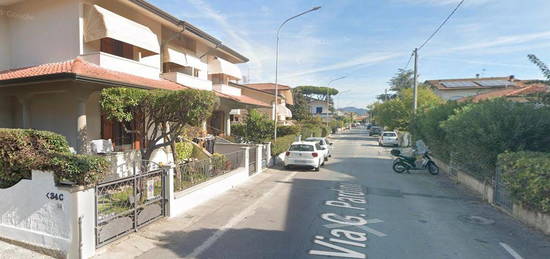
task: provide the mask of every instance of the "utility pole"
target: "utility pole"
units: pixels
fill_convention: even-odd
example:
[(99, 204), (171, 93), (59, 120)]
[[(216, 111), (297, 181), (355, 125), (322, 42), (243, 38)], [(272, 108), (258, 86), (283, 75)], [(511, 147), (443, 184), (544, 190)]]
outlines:
[(416, 114), (417, 108), (418, 87), (417, 83), (418, 71), (418, 48), (415, 48), (413, 53), (414, 55), (414, 75), (413, 88), (414, 94), (413, 109), (413, 113)]

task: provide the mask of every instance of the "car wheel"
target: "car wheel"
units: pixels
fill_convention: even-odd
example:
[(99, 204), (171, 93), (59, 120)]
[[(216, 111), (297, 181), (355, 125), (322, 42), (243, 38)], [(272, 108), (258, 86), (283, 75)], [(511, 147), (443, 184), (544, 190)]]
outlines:
[(328, 157), (326, 157), (325, 156), (324, 161), (328, 161)]
[(290, 166), (289, 165), (285, 165), (284, 168), (284, 169), (289, 170), (290, 168)]

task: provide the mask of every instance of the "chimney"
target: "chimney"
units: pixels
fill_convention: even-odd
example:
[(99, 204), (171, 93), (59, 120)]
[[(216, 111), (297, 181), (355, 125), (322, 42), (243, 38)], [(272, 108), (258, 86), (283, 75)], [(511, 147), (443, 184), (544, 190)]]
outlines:
[(479, 79), (480, 78), (480, 74), (478, 74), (480, 73), (476, 74), (476, 78)]

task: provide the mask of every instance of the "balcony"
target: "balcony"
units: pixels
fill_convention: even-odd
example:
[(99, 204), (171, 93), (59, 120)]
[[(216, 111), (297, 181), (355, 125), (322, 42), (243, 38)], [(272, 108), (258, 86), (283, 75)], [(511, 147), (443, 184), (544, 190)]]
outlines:
[(202, 79), (178, 72), (168, 72), (162, 74), (161, 77), (167, 80), (193, 88), (197, 89), (204, 90), (212, 91), (213, 87), (212, 86), (212, 82), (208, 80)]
[(215, 90), (224, 94), (232, 95), (237, 96), (241, 96), (241, 90), (242, 89), (223, 84), (216, 84), (212, 86), (214, 90)]
[(81, 56), (83, 60), (97, 65), (103, 68), (134, 75), (152, 79), (159, 79), (160, 69), (156, 67), (141, 63), (140, 62), (102, 52), (95, 52), (97, 53), (86, 54)]

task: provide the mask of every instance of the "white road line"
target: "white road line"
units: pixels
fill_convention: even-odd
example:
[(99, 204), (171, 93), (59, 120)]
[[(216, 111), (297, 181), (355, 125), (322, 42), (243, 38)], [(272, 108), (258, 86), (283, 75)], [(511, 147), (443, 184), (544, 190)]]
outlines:
[(498, 243), (511, 255), (516, 259), (523, 259), (523, 257), (522, 257), (514, 250), (508, 245), (506, 243), (500, 242)]
[[(184, 258), (195, 258), (211, 246), (220, 238), (224, 235), (226, 231), (233, 227), (249, 216), (256, 210), (259, 205), (264, 203), (264, 201), (281, 188), (288, 185), (282, 184), (278, 184), (265, 193), (252, 204), (236, 216), (230, 219), (228, 223), (220, 228), (211, 236), (207, 240), (197, 247), (188, 255)], [(280, 181), (286, 182), (293, 178), (297, 172), (293, 172), (288, 176)]]

